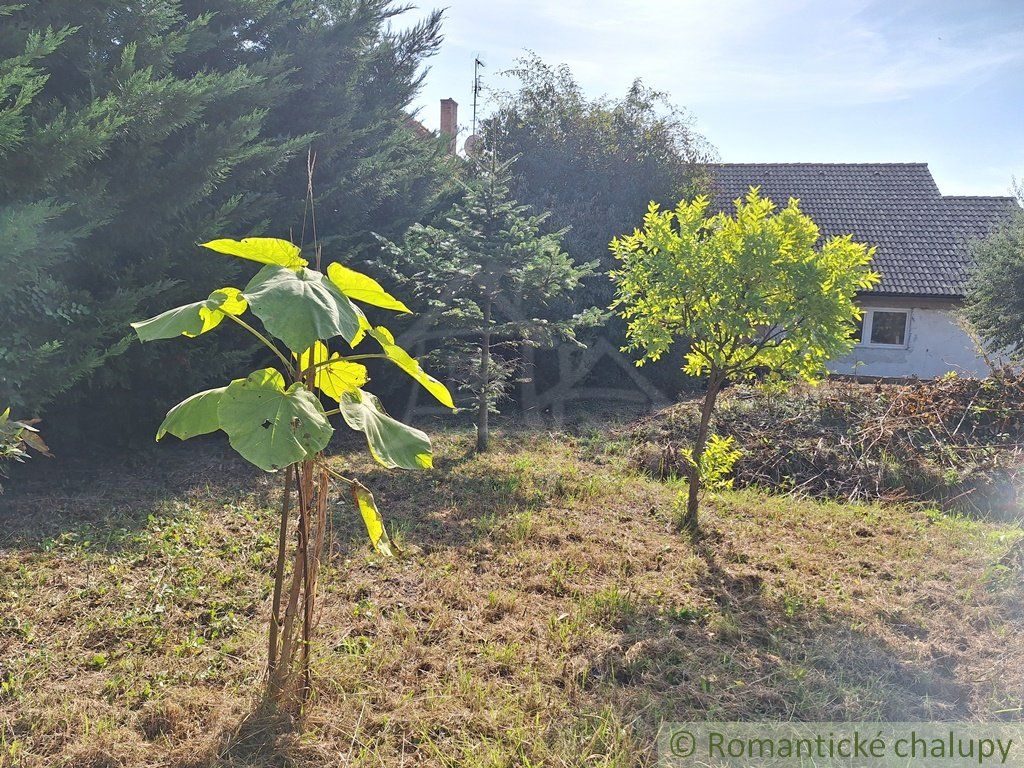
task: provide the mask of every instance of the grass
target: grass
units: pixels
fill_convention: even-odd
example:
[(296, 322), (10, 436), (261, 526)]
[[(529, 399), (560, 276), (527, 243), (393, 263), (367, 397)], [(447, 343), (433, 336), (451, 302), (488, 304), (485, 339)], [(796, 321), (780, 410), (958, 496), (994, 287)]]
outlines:
[(0, 766), (399, 766), (637, 766), (654, 764), (653, 735), (661, 719), (756, 719), (847, 720), (1020, 719), (1024, 687), (1022, 537), (1020, 527), (909, 509), (811, 502), (747, 491), (725, 493), (706, 504), (701, 537), (678, 533), (672, 523), (678, 486), (636, 474), (619, 446), (586, 435), (500, 433), (494, 452), (477, 458), (466, 433), (440, 435), (434, 473), (387, 473), (372, 466), (357, 449), (332, 459), (366, 479), (406, 554), (392, 561), (371, 552), (352, 510), (339, 503), (316, 652), (317, 698), (300, 728), (279, 721), (259, 707), (278, 495), (270, 481), (211, 448), (163, 450), (158, 478), (150, 461), (45, 486), (29, 484), (0, 502)]

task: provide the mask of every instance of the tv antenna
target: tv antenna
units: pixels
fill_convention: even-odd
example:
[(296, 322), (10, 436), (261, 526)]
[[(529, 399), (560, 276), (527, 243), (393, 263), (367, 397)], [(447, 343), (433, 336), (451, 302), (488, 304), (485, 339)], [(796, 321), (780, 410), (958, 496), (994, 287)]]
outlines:
[(477, 119), (478, 97), (483, 88), (482, 84), (480, 70), (486, 66), (479, 56), (475, 56), (474, 61), (474, 68), (472, 112), (472, 134), (476, 135)]

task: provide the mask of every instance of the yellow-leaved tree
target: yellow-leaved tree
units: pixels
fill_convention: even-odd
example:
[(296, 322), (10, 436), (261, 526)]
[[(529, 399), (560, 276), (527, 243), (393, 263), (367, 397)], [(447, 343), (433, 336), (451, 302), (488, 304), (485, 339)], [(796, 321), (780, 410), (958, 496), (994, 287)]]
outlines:
[(718, 392), (727, 381), (750, 379), (761, 373), (815, 382), (825, 374), (825, 362), (852, 349), (855, 321), (861, 315), (854, 301), (858, 292), (871, 288), (880, 277), (869, 268), (874, 249), (853, 241), (852, 236), (833, 237), (821, 243), (819, 229), (792, 198), (780, 211), (754, 187), (745, 198), (735, 200), (735, 214), (708, 214), (709, 200), (702, 196), (666, 211), (651, 203), (641, 229), (613, 240), (610, 247), (622, 266), (612, 274), (618, 285), (614, 307), (627, 323), (627, 351), (642, 351), (638, 364), (661, 357), (677, 339), (688, 343), (684, 373), (708, 378), (696, 440), (688, 453), (689, 481), (685, 525), (695, 529), (702, 482), (710, 475), (720, 474), (720, 468), (705, 466), (709, 427)]

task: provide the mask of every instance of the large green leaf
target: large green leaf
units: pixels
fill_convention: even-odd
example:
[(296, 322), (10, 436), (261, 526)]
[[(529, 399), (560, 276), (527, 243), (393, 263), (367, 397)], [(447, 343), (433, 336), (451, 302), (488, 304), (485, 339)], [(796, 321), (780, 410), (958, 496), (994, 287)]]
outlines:
[(363, 519), (373, 546), (382, 554), (392, 558), (396, 553), (398, 548), (391, 541), (385, 528), (383, 518), (376, 505), (371, 492), (364, 485), (354, 481), (351, 486), (351, 492)]
[(261, 269), (245, 288), (244, 295), (253, 311), (271, 334), (283, 341), (293, 353), (299, 354), (310, 348), (317, 340), (326, 340), (339, 336), (351, 343), (361, 335), (361, 323), (355, 307), (322, 273), (306, 268), (296, 270), (270, 265)]
[(246, 301), (239, 289), (228, 287), (215, 291), (205, 300), (174, 308), (147, 320), (131, 323), (139, 338), (143, 342), (180, 336), (194, 337), (216, 328), (227, 315), (242, 315), (247, 309)]
[(299, 382), (285, 389), (285, 380), (278, 371), (269, 368), (254, 372), (246, 378), (233, 381), (225, 390), (218, 409), (219, 426), (227, 433), (232, 447), (247, 460), (264, 470), (272, 472), (313, 456), (327, 446), (333, 430), (318, 399)]
[(440, 402), (449, 408), (454, 408), (453, 399), (448, 389), (443, 383), (426, 373), (422, 368), (420, 363), (394, 342), (394, 338), (388, 329), (381, 325), (369, 331), (370, 335), (380, 344), (387, 358), (408, 374), (419, 383)]
[(276, 265), (292, 269), (296, 269), (307, 266), (308, 262), (299, 256), (300, 248), (287, 240), (272, 238), (246, 238), (240, 241), (232, 239), (217, 239), (200, 245), (220, 253), (230, 255), (264, 264)]
[(345, 422), (353, 429), (363, 432), (366, 436), (370, 451), (376, 461), (388, 468), (423, 469), (432, 467), (432, 457), (430, 439), (424, 432), (399, 422), (385, 413), (378, 398), (374, 395), (361, 389), (343, 393), (340, 403), (340, 409)]
[(366, 275), (351, 269), (339, 263), (333, 263), (328, 266), (327, 273), (328, 277), (342, 293), (353, 300), (395, 311), (406, 313), (412, 313), (405, 304), (390, 294), (374, 279)]
[(324, 395), (336, 401), (340, 401), (342, 393), (357, 389), (368, 381), (368, 372), (365, 366), (358, 363), (344, 360), (338, 352), (329, 355), (329, 350), (323, 342), (317, 341), (312, 348), (297, 357), (299, 371), (304, 371), (311, 365), (316, 366), (314, 384)]
[(194, 394), (171, 409), (159, 427), (156, 437), (158, 442), (167, 432), (183, 440), (199, 435), (206, 434), (216, 431), (220, 428), (218, 409), (222, 396), (228, 387), (219, 387)]

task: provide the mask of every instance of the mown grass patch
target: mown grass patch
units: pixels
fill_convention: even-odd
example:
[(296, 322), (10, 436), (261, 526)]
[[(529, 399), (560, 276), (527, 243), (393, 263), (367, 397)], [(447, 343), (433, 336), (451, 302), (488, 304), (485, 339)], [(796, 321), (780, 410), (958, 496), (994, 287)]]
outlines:
[(199, 462), (184, 459), (157, 483), (144, 465), (116, 473), (124, 489), (111, 497), (105, 474), (55, 497), (30, 489), (0, 501), (0, 753), (8, 763), (27, 766), (449, 765), (454, 766), (636, 766), (653, 764), (653, 735), (660, 719), (715, 718), (878, 719), (1021, 718), (1024, 660), (1017, 641), (1024, 623), (1020, 527), (916, 510), (795, 500), (748, 490), (721, 494), (708, 505), (701, 537), (675, 532), (673, 507), (679, 488), (635, 472), (621, 450), (606, 450), (589, 435), (500, 433), (493, 453), (474, 457), (469, 435), (451, 432), (438, 438), (436, 472), (388, 474), (354, 451), (334, 457), (371, 486), (405, 556), (390, 561), (371, 551), (353, 511), (339, 502), (334, 512), (335, 547), (326, 573), (316, 661), (318, 696), (301, 728), (279, 721), (259, 708), (278, 493), (267, 481), (212, 453)]

